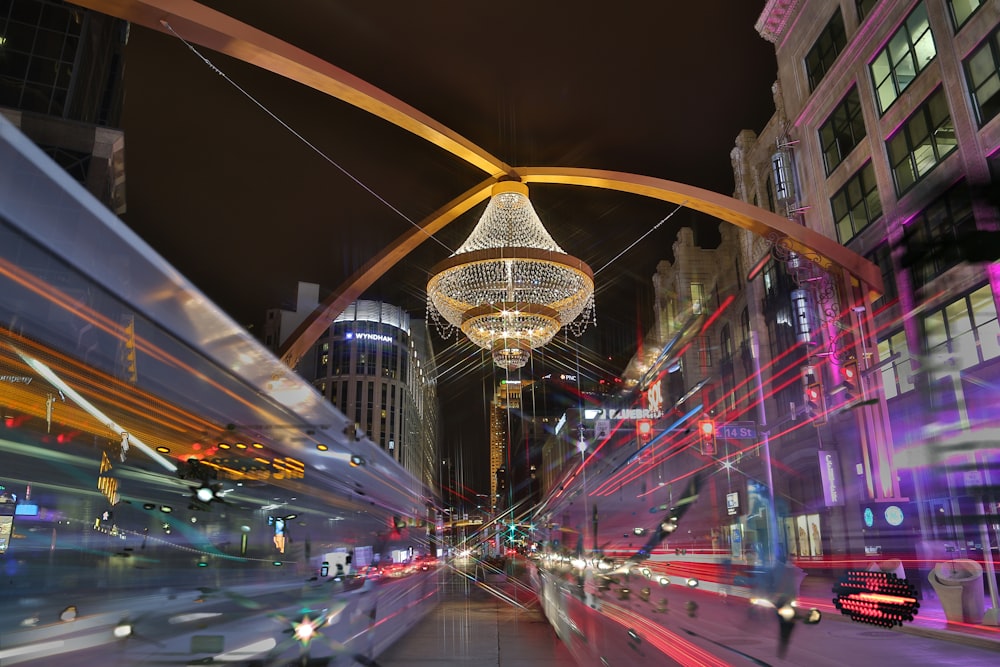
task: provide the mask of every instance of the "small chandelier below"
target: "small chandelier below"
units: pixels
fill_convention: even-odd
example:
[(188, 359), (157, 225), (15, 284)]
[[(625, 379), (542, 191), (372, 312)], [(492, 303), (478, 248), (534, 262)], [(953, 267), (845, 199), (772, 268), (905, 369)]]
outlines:
[(548, 234), (528, 199), (528, 188), (523, 183), (508, 181), (493, 186), (491, 199), (472, 234), (450, 257), (432, 268), (427, 288), (428, 319), (434, 321), (443, 335), (448, 336), (453, 328), (458, 328), (475, 344), (490, 351), (495, 363), (508, 371), (522, 367), (529, 361), (531, 350), (547, 344), (562, 327), (568, 325), (576, 336), (584, 331), (594, 317), (594, 291), (593, 272), (586, 263), (565, 253)]

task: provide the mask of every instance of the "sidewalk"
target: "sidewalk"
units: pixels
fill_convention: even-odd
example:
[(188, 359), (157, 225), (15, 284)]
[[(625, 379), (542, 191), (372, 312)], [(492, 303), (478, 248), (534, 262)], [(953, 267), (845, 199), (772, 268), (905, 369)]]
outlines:
[(483, 587), (474, 584), (451, 572), (442, 572), (441, 577), (441, 599), (439, 605), (405, 635), (377, 658), (379, 667), (414, 667), (486, 665), (501, 667), (575, 667), (576, 663), (539, 610), (536, 597), (521, 590), (515, 593), (511, 584), (492, 584), (500, 594), (517, 600), (519, 606), (511, 604), (493, 595)]
[[(895, 630), (903, 633), (956, 642), (966, 645), (1000, 651), (1000, 627), (948, 622), (939, 600), (930, 586), (926, 584), (923, 588), (919, 611), (912, 622), (908, 622), (901, 626), (897, 626)], [(808, 573), (801, 585), (799, 599), (802, 606), (818, 608), (823, 614), (823, 621), (837, 621), (855, 623), (837, 609), (833, 603), (833, 590), (836, 580), (831, 576), (812, 571)]]

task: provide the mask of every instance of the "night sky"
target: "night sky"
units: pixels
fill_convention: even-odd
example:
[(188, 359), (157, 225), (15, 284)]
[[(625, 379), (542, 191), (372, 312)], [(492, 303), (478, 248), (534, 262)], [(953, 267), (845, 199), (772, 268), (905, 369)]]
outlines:
[[(610, 4), (591, 0), (493, 3), (455, 0), (422, 3), (314, 0), (229, 0), (205, 4), (280, 37), (394, 95), (512, 165), (580, 167), (624, 171), (682, 182), (729, 195), (734, 190), (729, 154), (741, 129), (761, 130), (773, 112), (770, 86), (776, 78), (775, 50), (753, 30), (764, 1), (632, 2)], [(423, 140), (335, 99), (214, 52), (199, 49), (215, 66), (316, 148), (306, 145), (210, 68), (175, 37), (133, 25), (127, 50), (125, 110), (128, 224), (237, 322), (256, 330), (267, 308), (293, 306), (297, 280), (320, 283), (329, 292), (393, 238), (484, 178), (482, 173)], [(580, 187), (535, 185), (531, 201), (556, 242), (597, 270), (597, 327), (579, 347), (558, 344), (537, 359), (554, 369), (574, 367), (578, 350), (584, 374), (620, 374), (651, 318), (651, 279), (658, 260), (669, 259), (678, 227), (695, 226), (697, 239), (710, 248), (717, 243), (714, 221), (684, 209), (619, 260), (612, 259), (676, 208), (668, 203)], [(461, 446), (470, 460), (486, 448), (485, 409), (497, 372), (471, 344), (434, 339), (443, 373), (439, 386), (447, 451)], [(449, 254), (439, 242), (427, 241), (364, 296), (406, 307), (414, 317), (424, 317), (427, 270)], [(482, 211), (481, 205), (442, 231), (437, 239), (453, 249), (468, 235)], [(466, 477), (481, 484), (483, 470)]]

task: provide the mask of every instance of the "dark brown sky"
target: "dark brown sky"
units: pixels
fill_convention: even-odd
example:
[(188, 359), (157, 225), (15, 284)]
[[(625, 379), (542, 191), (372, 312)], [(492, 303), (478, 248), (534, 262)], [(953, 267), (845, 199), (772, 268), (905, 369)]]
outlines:
[[(590, 0), (493, 3), (465, 0), (414, 3), (365, 0), (228, 0), (205, 3), (284, 39), (380, 87), (515, 166), (566, 166), (617, 170), (665, 178), (731, 195), (733, 184), (729, 154), (740, 129), (760, 130), (773, 112), (770, 87), (776, 76), (773, 47), (753, 30), (763, 1), (705, 0), (698, 2), (594, 2)], [(242, 325), (256, 324), (268, 307), (292, 305), (298, 279), (333, 288), (384, 245), (408, 229), (409, 223), (284, 129), (172, 36), (133, 26), (127, 52), (125, 116), (128, 201), (127, 223)], [(482, 174), (433, 146), (341, 102), (219, 54), (202, 51), (215, 65), (328, 157), (416, 222), (482, 179)], [(570, 186), (532, 186), (531, 199), (554, 240), (597, 270), (673, 210), (672, 204)], [(634, 350), (636, 331), (648, 325), (650, 280), (658, 260), (669, 257), (678, 226), (705, 220), (684, 211), (598, 274), (598, 337), (591, 344), (614, 357), (607, 369), (617, 374)], [(426, 242), (365, 297), (391, 301), (422, 317), (427, 269), (448, 254), (438, 243)], [(449, 438), (456, 438), (459, 417), (481, 424), (482, 403), (454, 390), (469, 377), (455, 370), (439, 387)], [(440, 240), (456, 248), (473, 227), (481, 208), (442, 231)], [(448, 368), (468, 368), (487, 385), (493, 369), (461, 363), (468, 349), (452, 349), (442, 359)]]

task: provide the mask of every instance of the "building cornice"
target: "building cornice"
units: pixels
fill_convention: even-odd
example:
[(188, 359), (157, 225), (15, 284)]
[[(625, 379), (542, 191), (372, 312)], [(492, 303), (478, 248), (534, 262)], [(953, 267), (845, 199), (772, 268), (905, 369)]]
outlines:
[(768, 0), (756, 24), (755, 28), (762, 38), (772, 43), (777, 43), (797, 5), (800, 0)]

